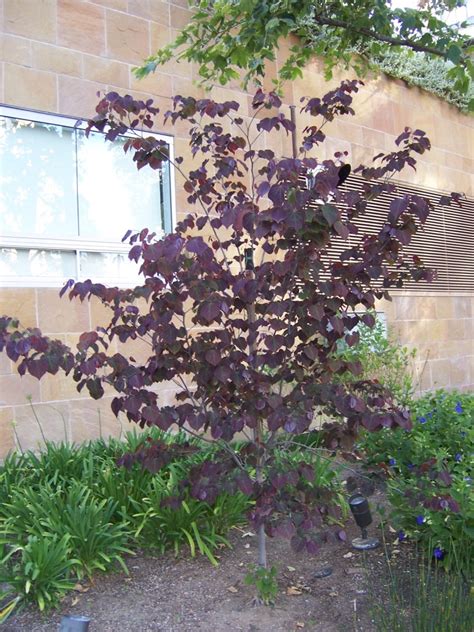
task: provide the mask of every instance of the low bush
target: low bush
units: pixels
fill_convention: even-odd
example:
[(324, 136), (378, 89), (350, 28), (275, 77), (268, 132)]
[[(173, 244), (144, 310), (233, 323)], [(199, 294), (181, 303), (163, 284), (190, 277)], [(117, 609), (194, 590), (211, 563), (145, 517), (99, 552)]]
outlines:
[(407, 348), (391, 338), (386, 331), (385, 324), (376, 313), (372, 312), (376, 323), (372, 329), (363, 323), (358, 326), (359, 342), (351, 347), (345, 342), (340, 342), (336, 357), (352, 362), (360, 362), (362, 369), (362, 373), (356, 377), (349, 373), (344, 374), (339, 378), (342, 383), (349, 385), (352, 381), (361, 379), (370, 380), (375, 380), (387, 388), (392, 394), (398, 406), (407, 406), (412, 400), (415, 388), (412, 364), (416, 354), (416, 350)]
[(413, 426), (411, 430), (386, 430), (364, 435), (359, 445), (369, 465), (381, 466), (388, 474), (388, 496), (392, 506), (392, 517), (394, 525), (400, 530), (399, 539), (410, 537), (422, 543), (426, 550), (448, 568), (462, 568), (465, 573), (471, 573), (474, 556), (474, 503), (473, 480), (474, 428), (474, 394), (438, 391), (414, 401), (411, 407)]
[[(57, 606), (62, 596), (74, 587), (73, 570), (78, 560), (71, 558), (69, 537), (65, 535), (60, 539), (46, 535), (41, 537), (29, 535), (26, 539), (25, 544), (9, 545), (9, 551), (5, 553), (0, 561), (0, 583), (9, 586), (3, 593), (2, 597), (11, 597), (8, 605), (16, 605), (19, 601), (36, 603), (41, 611), (53, 606)], [(12, 607), (3, 610), (4, 615), (3, 619), (11, 613)], [(4, 622), (0, 613), (0, 623)]]

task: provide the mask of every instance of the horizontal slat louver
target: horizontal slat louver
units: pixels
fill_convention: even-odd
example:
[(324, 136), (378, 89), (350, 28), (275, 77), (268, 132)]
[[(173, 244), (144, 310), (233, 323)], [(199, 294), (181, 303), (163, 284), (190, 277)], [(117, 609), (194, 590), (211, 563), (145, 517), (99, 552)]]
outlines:
[[(462, 209), (454, 204), (450, 206), (439, 205), (439, 200), (443, 192), (409, 185), (405, 183), (394, 182), (397, 190), (392, 194), (384, 194), (368, 204), (367, 212), (361, 217), (356, 218), (354, 222), (359, 228), (359, 235), (352, 235), (347, 242), (337, 237), (332, 243), (328, 258), (333, 261), (337, 259), (342, 251), (357, 243), (360, 235), (373, 234), (380, 228), (388, 213), (391, 200), (405, 194), (414, 194), (421, 195), (429, 199), (433, 205), (433, 209), (424, 227), (404, 250), (407, 255), (418, 255), (423, 261), (425, 265), (436, 270), (436, 279), (430, 283), (424, 281), (416, 282), (407, 282), (402, 291), (426, 291), (438, 293), (449, 292), (474, 293), (474, 199), (462, 199)], [(361, 190), (365, 180), (361, 176), (351, 175), (341, 188), (345, 190)]]

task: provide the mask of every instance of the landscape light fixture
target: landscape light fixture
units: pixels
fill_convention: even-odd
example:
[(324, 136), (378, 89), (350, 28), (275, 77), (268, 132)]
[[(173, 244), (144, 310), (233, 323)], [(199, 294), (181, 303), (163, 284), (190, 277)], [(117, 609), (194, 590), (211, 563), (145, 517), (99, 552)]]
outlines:
[(367, 532), (367, 528), (372, 522), (372, 518), (367, 498), (358, 492), (349, 497), (349, 505), (356, 523), (361, 530), (361, 536), (352, 540), (352, 545), (355, 549), (362, 550), (368, 550), (376, 548), (381, 544), (378, 539), (374, 537), (368, 537)]
[(79, 615), (66, 615), (62, 617), (59, 632), (88, 632), (89, 628), (90, 619), (87, 617)]

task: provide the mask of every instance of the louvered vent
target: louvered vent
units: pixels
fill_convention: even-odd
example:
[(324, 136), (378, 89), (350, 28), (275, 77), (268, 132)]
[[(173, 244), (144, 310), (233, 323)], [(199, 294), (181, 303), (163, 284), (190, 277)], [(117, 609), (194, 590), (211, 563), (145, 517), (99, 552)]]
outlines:
[[(409, 246), (405, 247), (404, 252), (409, 255), (419, 255), (425, 265), (437, 271), (436, 279), (430, 283), (424, 281), (416, 282), (406, 282), (402, 291), (427, 291), (439, 293), (447, 292), (456, 293), (474, 293), (474, 199), (462, 199), (462, 209), (456, 205), (444, 206), (438, 203), (442, 192), (431, 189), (416, 187), (400, 182), (395, 182), (397, 190), (394, 194), (384, 194), (368, 204), (366, 213), (352, 221), (359, 227), (359, 235), (374, 234), (379, 230), (387, 216), (391, 200), (404, 194), (415, 194), (424, 196), (430, 200), (434, 208), (422, 230), (417, 233)], [(351, 235), (347, 242), (337, 237), (332, 243), (328, 259), (335, 260), (341, 252), (357, 242), (360, 237)], [(361, 190), (365, 180), (361, 176), (351, 175), (342, 186), (343, 190)]]

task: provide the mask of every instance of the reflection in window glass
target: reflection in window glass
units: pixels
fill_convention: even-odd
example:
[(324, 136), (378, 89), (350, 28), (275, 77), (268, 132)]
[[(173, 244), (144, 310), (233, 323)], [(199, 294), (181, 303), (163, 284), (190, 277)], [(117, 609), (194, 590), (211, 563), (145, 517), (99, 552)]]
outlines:
[(124, 139), (119, 139), (112, 144), (105, 141), (102, 134), (95, 133), (86, 138), (84, 133), (78, 131), (78, 188), (79, 198), (80, 236), (91, 239), (120, 241), (127, 230), (138, 231), (145, 227), (161, 232), (164, 228), (162, 214), (162, 172), (148, 169), (138, 170), (130, 155), (123, 151)]
[(81, 278), (91, 278), (92, 280), (105, 279), (119, 279), (138, 280), (139, 265), (129, 259), (127, 254), (123, 253), (80, 252), (80, 271), (79, 273)]
[(9, 235), (57, 237), (78, 236), (76, 189), (75, 146), (75, 130), (66, 127), (5, 118), (1, 117), (0, 122), (0, 234)]
[(0, 276), (5, 277), (35, 277), (52, 278), (64, 280), (76, 276), (76, 253), (73, 251), (62, 251), (27, 249), (0, 248)]

